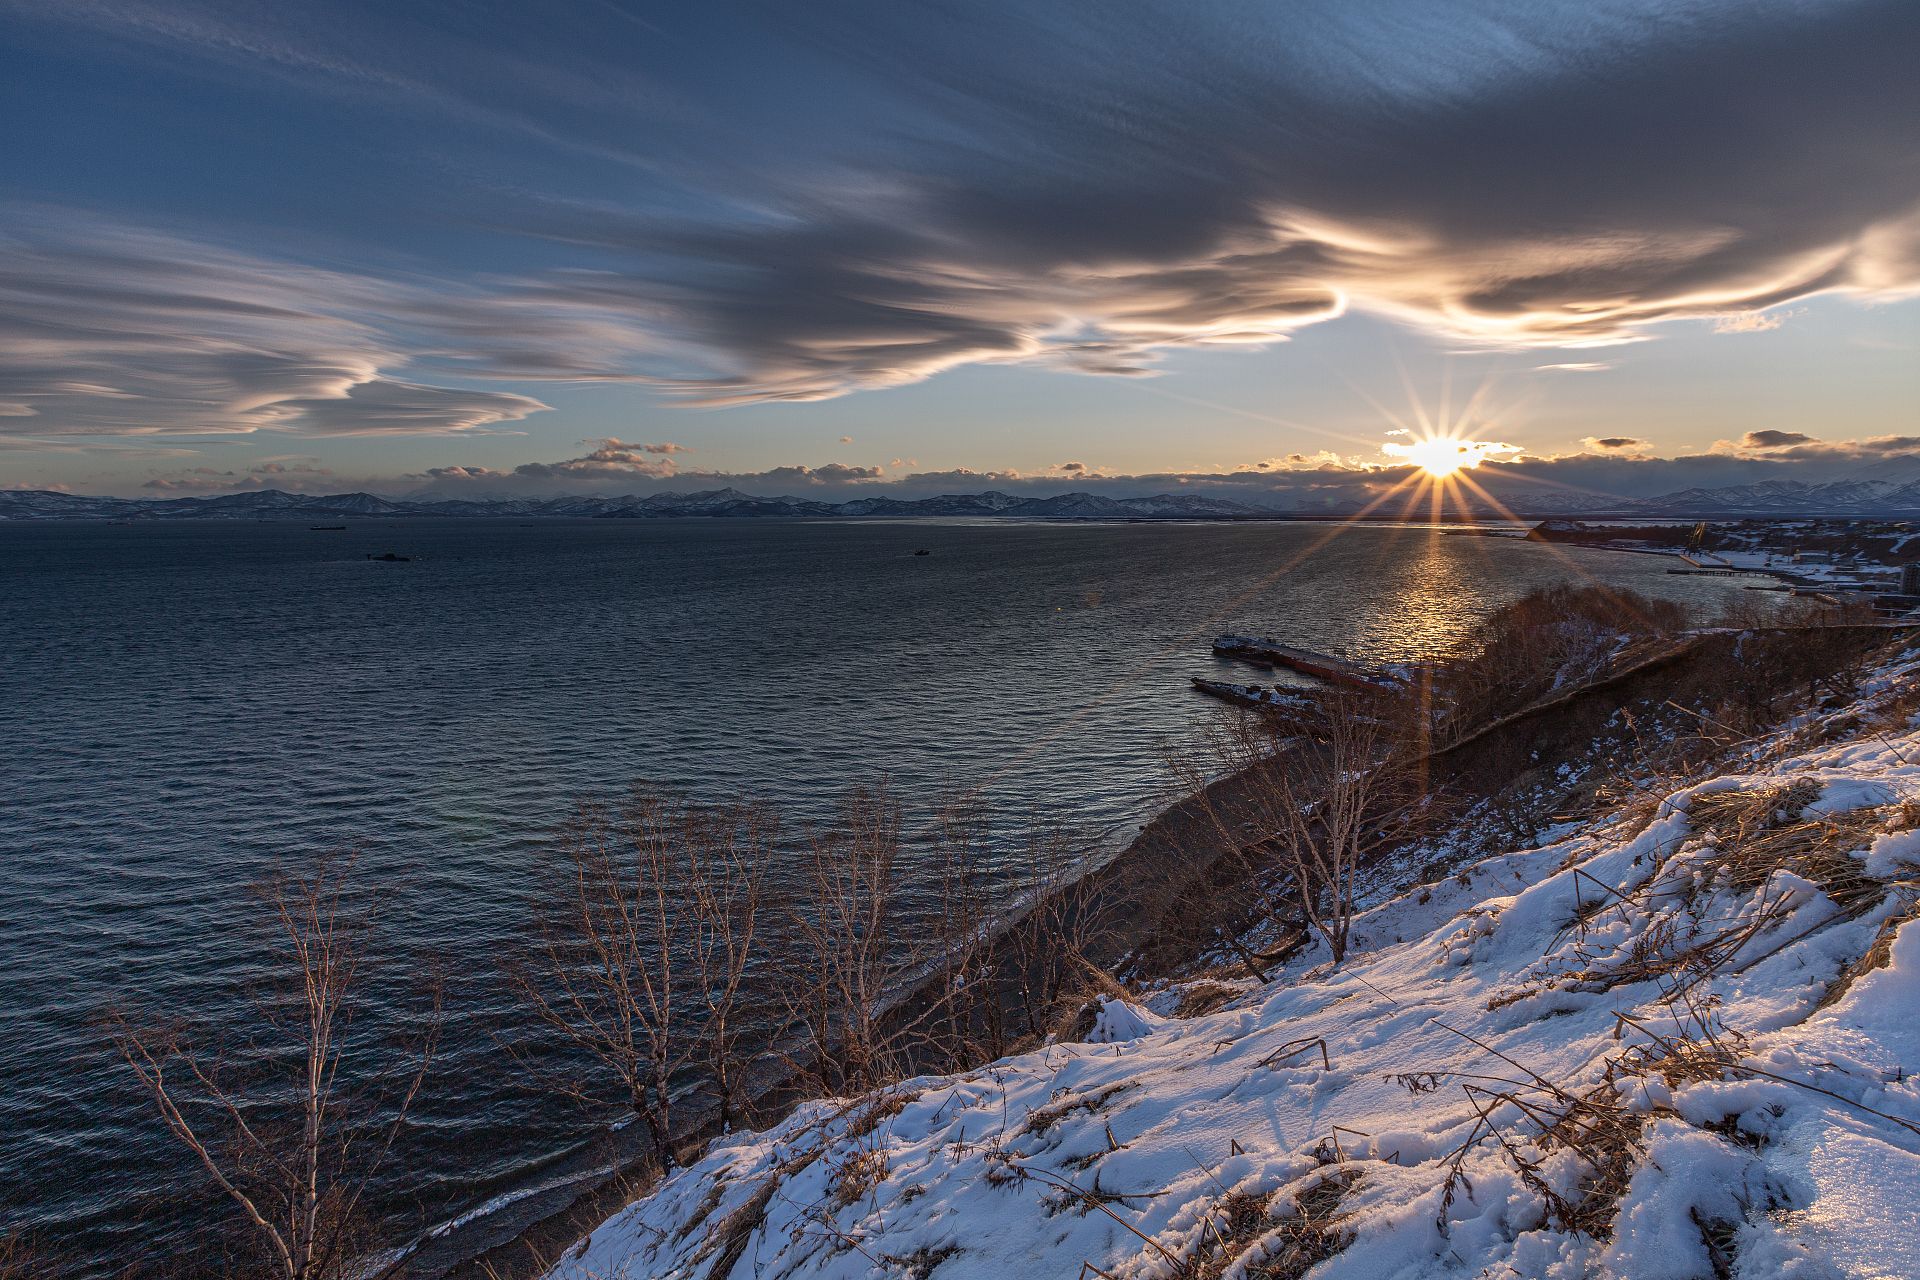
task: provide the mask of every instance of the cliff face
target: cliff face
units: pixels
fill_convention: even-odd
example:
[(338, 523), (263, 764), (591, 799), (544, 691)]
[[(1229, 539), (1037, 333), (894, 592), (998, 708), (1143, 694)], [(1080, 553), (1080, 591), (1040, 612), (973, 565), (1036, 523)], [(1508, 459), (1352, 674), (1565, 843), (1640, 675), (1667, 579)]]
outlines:
[(1648, 1277), (1920, 1275), (1911, 1211), (1920, 1198), (1920, 732), (1910, 722), (1920, 667), (1912, 655), (1880, 670), (1854, 706), (1809, 717), (1746, 747), (1724, 773), (1640, 790), (1626, 807), (1381, 902), (1356, 923), (1352, 955), (1336, 968), (1317, 950), (1296, 957), (1272, 982), (1216, 981), (1104, 1000), (1090, 1035), (956, 1076), (914, 1079), (866, 1097), (810, 1103), (769, 1132), (732, 1135), (599, 1228), (551, 1272), (556, 1280), (619, 1277), (1008, 1276), (1408, 1278), (1433, 1276)]

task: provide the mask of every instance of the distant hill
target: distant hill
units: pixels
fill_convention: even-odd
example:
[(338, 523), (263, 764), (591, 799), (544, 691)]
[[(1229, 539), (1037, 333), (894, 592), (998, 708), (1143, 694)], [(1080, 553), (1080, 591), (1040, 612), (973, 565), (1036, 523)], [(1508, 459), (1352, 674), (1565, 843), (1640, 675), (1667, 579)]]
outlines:
[(872, 497), (836, 503), (790, 497), (762, 497), (729, 488), (691, 493), (494, 500), (386, 498), (366, 493), (308, 496), (269, 490), (204, 498), (129, 499), (79, 496), (47, 491), (0, 491), (0, 519), (113, 519), (164, 520), (223, 519), (320, 520), (350, 517), (475, 517), (645, 519), (703, 517), (903, 518), (971, 516), (1043, 519), (1165, 520), (1258, 516), (1276, 513), (1241, 502), (1216, 497), (1165, 494), (1142, 498), (1115, 499), (1080, 491), (1044, 498), (1019, 498), (1000, 492), (915, 499)]
[(1632, 504), (1632, 514), (1759, 516), (1774, 515), (1889, 516), (1920, 514), (1920, 481), (1843, 479), (1824, 483), (1779, 480), (1722, 488), (1685, 490)]
[[(1122, 499), (1081, 491), (1042, 497), (1020, 497), (997, 491), (916, 499), (880, 495), (833, 502), (787, 496), (765, 497), (727, 488), (690, 493), (514, 499), (387, 498), (365, 492), (310, 497), (273, 490), (205, 497), (127, 499), (27, 490), (0, 490), (0, 520), (75, 519), (183, 520), (206, 519), (336, 520), (349, 517), (576, 518), (648, 519), (705, 517), (874, 518), (985, 517), (1049, 520), (1176, 520), (1349, 515), (1344, 510), (1263, 507), (1228, 498), (1184, 493)], [(1694, 517), (1793, 516), (1920, 516), (1920, 479), (1850, 479), (1821, 483), (1781, 480), (1712, 489), (1694, 488), (1643, 500), (1556, 492), (1506, 498), (1522, 516)], [(1503, 515), (1506, 510), (1481, 502), (1482, 514)]]

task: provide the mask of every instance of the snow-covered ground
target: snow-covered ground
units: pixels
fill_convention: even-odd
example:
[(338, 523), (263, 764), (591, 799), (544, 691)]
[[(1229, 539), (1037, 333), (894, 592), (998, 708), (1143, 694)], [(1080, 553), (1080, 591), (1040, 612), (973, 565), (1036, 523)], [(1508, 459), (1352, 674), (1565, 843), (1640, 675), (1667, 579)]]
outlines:
[(957, 1076), (911, 1080), (870, 1097), (811, 1103), (768, 1132), (734, 1135), (604, 1224), (551, 1272), (554, 1279), (853, 1276), (1194, 1278), (1595, 1277), (1920, 1277), (1920, 921), (1911, 921), (1919, 873), (1920, 729), (1885, 706), (1920, 678), (1912, 659), (1880, 673), (1859, 705), (1753, 745), (1727, 775), (1654, 788), (1600, 822), (1557, 828), (1545, 846), (1506, 853), (1379, 903), (1356, 926), (1354, 952), (1336, 968), (1323, 951), (1300, 956), (1270, 983), (1232, 982), (1203, 1002), (1177, 987), (1105, 1005), (1087, 1042), (1059, 1043)]

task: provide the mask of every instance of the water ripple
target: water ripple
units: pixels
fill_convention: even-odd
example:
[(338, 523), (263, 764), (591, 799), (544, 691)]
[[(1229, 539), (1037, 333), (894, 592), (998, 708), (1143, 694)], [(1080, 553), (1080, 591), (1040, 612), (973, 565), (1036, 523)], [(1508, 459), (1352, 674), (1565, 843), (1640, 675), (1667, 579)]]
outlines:
[[(160, 1249), (196, 1206), (177, 1189), (198, 1184), (145, 1112), (89, 1020), (108, 1001), (134, 999), (215, 1021), (240, 1018), (261, 953), (239, 887), (279, 860), (317, 847), (360, 845), (368, 874), (394, 886), (389, 920), (458, 975), (446, 1056), (413, 1132), (403, 1202), (444, 1218), (467, 1208), (582, 1131), (583, 1118), (536, 1095), (501, 1066), (495, 1038), (527, 1031), (491, 973), (522, 924), (526, 850), (582, 796), (607, 795), (642, 776), (716, 795), (744, 788), (815, 819), (838, 788), (888, 772), (906, 795), (984, 781), (996, 811), (1125, 830), (1165, 791), (1161, 752), (1214, 712), (1185, 681), (1217, 670), (1205, 642), (1214, 629), (1248, 630), (1357, 656), (1406, 657), (1444, 645), (1490, 603), (1582, 571), (1662, 595), (1719, 600), (1728, 584), (1664, 575), (1657, 560), (1381, 527), (1355, 528), (1296, 565), (1322, 525), (1065, 526), (602, 521), (538, 526), (422, 521), (354, 524), (344, 535), (278, 525), (0, 526), (0, 986), (0, 1223), (98, 1258)], [(394, 547), (417, 557), (409, 564), (368, 564), (362, 554)]]

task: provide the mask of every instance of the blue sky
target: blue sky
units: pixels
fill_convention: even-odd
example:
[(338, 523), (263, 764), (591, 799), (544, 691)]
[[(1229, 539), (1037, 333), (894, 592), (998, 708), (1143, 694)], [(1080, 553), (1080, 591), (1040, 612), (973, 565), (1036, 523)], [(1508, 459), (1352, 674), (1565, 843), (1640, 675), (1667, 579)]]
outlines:
[(1877, 473), (1920, 454), (1920, 140), (1920, 9), (1894, 0), (1268, 3), (890, 4), (305, 4), (0, 0), (0, 93), (10, 139), (0, 159), (0, 484), (148, 495), (256, 487), (490, 494), (704, 487), (724, 482), (762, 491), (1023, 487), (1151, 491), (1183, 478), (1255, 498), (1384, 466), (1388, 431), (1446, 429), (1518, 446), (1501, 465), (1606, 493)]

